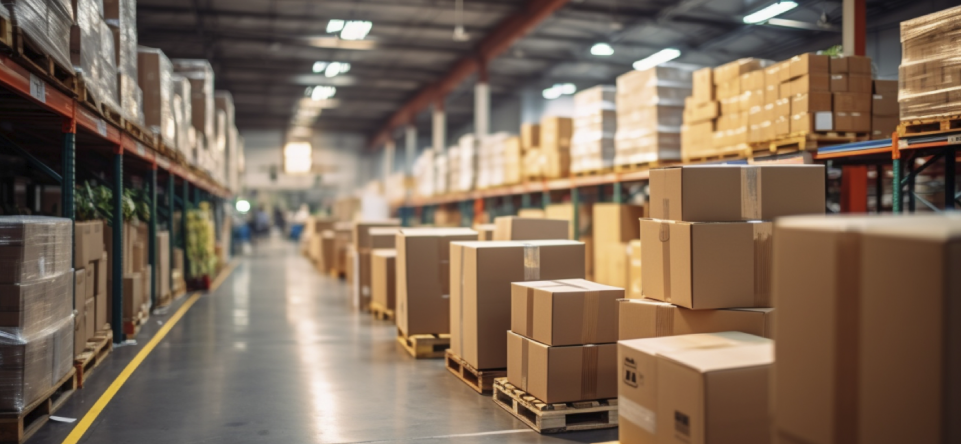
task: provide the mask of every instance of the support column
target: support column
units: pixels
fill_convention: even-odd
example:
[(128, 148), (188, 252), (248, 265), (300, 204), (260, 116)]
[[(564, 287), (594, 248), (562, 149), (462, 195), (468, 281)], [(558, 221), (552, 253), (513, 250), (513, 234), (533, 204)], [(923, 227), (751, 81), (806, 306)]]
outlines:
[(415, 125), (409, 124), (405, 130), (405, 171), (408, 176), (413, 176), (413, 167), (417, 151), (417, 129)]
[(111, 269), (112, 309), (111, 324), (113, 332), (113, 339), (116, 344), (124, 341), (123, 315), (123, 265), (124, 261), (123, 255), (123, 146), (117, 145), (114, 153), (113, 198), (112, 221), (112, 249), (110, 259)]
[(432, 146), (435, 153), (440, 153), (444, 152), (446, 141), (446, 114), (443, 103), (443, 99), (439, 99), (434, 105), (432, 113)]
[(573, 215), (572, 214), (573, 238), (575, 241), (579, 240), (580, 233), (579, 226), (580, 228), (579, 214), (580, 216), (579, 208), (580, 204), (579, 193), (578, 188), (571, 188), (571, 200)]
[(394, 163), (394, 157), (396, 149), (396, 142), (392, 139), (385, 143), (384, 159), (383, 172), (383, 179), (386, 186), (387, 180), (393, 171)]
[(842, 43), (844, 56), (862, 56), (866, 55), (866, 11), (865, 0), (843, 0), (842, 9)]
[(867, 166), (861, 165), (855, 166), (846, 166), (842, 167), (842, 178), (840, 203), (842, 213), (867, 213)]
[(158, 265), (156, 261), (157, 251), (156, 239), (157, 233), (157, 165), (154, 164), (149, 174), (149, 181), (148, 185), (149, 189), (148, 194), (150, 201), (150, 214), (148, 248), (149, 253), (148, 262), (151, 267), (150, 297), (151, 303), (151, 310), (156, 307), (157, 299), (156, 289)]
[(478, 81), (475, 87), (475, 108), (474, 123), (475, 135), (479, 141), (483, 140), (490, 132), (490, 93), (487, 68), (486, 62), (482, 61), (478, 71)]
[[(174, 264), (174, 248), (177, 244), (176, 242), (174, 222), (175, 204), (175, 176), (168, 170), (167, 190), (166, 194), (168, 211), (167, 218), (168, 239), (169, 257), (169, 270), (173, 270)], [(173, 273), (169, 273), (169, 287), (172, 291), (174, 287)]]

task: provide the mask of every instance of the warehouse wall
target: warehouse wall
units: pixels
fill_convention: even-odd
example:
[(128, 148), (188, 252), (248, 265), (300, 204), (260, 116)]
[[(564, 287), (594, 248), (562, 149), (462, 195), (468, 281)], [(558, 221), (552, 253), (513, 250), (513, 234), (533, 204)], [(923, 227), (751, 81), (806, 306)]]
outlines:
[[(262, 130), (260, 131), (244, 131), (246, 170), (243, 177), (244, 186), (250, 190), (274, 191), (279, 190), (303, 190), (319, 188), (335, 193), (349, 194), (360, 182), (360, 176), (356, 172), (361, 165), (360, 153), (365, 146), (365, 140), (362, 135), (352, 134), (334, 134), (328, 133), (315, 135), (312, 141), (314, 165), (323, 167), (323, 172), (319, 174), (291, 175), (282, 173), (282, 150), (284, 142), (284, 132), (279, 130)], [(271, 167), (278, 171), (276, 180), (272, 180), (270, 176)]]

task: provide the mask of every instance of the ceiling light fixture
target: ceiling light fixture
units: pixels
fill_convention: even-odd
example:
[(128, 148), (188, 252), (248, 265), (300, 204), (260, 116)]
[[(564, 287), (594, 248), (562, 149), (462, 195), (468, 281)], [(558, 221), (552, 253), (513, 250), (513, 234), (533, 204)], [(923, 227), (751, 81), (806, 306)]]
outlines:
[(563, 95), (570, 95), (574, 94), (577, 90), (576, 86), (571, 83), (566, 83), (562, 84), (554, 84), (552, 87), (544, 89), (542, 93), (543, 98), (549, 100), (557, 99)]
[(311, 99), (315, 101), (326, 100), (331, 98), (335, 95), (336, 91), (336, 87), (330, 86), (323, 86), (319, 85), (312, 88), (310, 94)]
[(334, 77), (340, 74), (344, 74), (350, 70), (350, 64), (343, 62), (330, 62), (326, 67), (324, 71), (325, 76), (329, 78)]
[(340, 34), (341, 39), (348, 40), (363, 40), (368, 34), (372, 28), (372, 22), (368, 21), (349, 21), (344, 24), (343, 29)]
[(313, 64), (312, 71), (315, 73), (319, 73), (324, 72), (328, 64), (327, 62), (318, 61)]
[(633, 67), (636, 70), (646, 70), (675, 59), (681, 55), (681, 51), (671, 48), (666, 48), (644, 59), (634, 62)]
[(590, 51), (592, 55), (601, 56), (609, 56), (614, 54), (614, 49), (607, 43), (597, 43), (592, 46)]
[(290, 142), (285, 145), (283, 152), (284, 162), (284, 172), (293, 174), (310, 172), (312, 168), (312, 148), (310, 142)]
[(340, 19), (333, 19), (328, 22), (326, 29), (326, 33), (334, 33), (339, 32), (344, 29), (345, 25), (345, 21)]
[(784, 13), (797, 7), (797, 3), (793, 1), (780, 1), (770, 5), (758, 11), (748, 15), (743, 18), (743, 22), (746, 24), (753, 24), (762, 23), (774, 17)]

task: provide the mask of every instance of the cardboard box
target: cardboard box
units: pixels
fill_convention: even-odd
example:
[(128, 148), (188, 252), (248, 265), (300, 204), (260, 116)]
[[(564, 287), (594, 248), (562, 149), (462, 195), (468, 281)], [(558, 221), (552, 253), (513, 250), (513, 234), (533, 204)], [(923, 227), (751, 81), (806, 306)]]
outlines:
[[(957, 270), (961, 269), (961, 218), (917, 215), (911, 216), (787, 217), (776, 224), (774, 295), (778, 313), (775, 335), (777, 341), (774, 392), (777, 434), (816, 444), (850, 443), (949, 442), (959, 430), (952, 406), (958, 406), (959, 396), (945, 386), (947, 375), (959, 374), (956, 342), (957, 325), (946, 322), (959, 317), (958, 305), (949, 303), (961, 296)], [(896, 359), (892, 359), (892, 347), (896, 347)]]
[(722, 165), (659, 168), (650, 171), (650, 212), (651, 218), (691, 222), (716, 222), (750, 220), (770, 220), (784, 215), (824, 213), (824, 170), (822, 166), (803, 165), (752, 166)]
[(388, 249), (380, 249), (372, 251), (372, 301), (377, 303), (387, 309), (394, 310), (396, 305), (396, 250)]
[(536, 123), (525, 123), (521, 125), (521, 144), (522, 148), (525, 152), (529, 149), (540, 147), (540, 125)]
[(98, 259), (101, 253), (104, 249), (103, 236), (103, 222), (99, 220), (94, 221), (76, 222), (74, 225), (74, 263), (80, 266)]
[(625, 289), (591, 282), (583, 279), (568, 279), (547, 281), (515, 282), (511, 284), (511, 331), (515, 333), (550, 346), (582, 345), (587, 344), (612, 343), (617, 341), (618, 331), (617, 300), (623, 298)]
[(828, 112), (816, 112), (814, 113), (799, 113), (792, 116), (790, 125), (791, 133), (799, 133), (803, 132), (808, 133), (828, 131), (835, 131), (835, 118), (834, 113)]
[(396, 235), (399, 230), (399, 226), (395, 228), (371, 228), (368, 232), (367, 241), (367, 245), (363, 246), (362, 249), (395, 249), (395, 243)]
[(353, 258), (354, 262), (353, 268), (355, 283), (353, 297), (353, 306), (362, 311), (367, 311), (371, 296), (371, 259), (371, 250), (367, 249), (363, 249), (354, 252)]
[(789, 61), (789, 71), (790, 79), (812, 74), (822, 74), (827, 75), (830, 71), (829, 67), (830, 61), (830, 57), (823, 55), (818, 55), (811, 53), (807, 53), (792, 57)]
[(318, 235), (320, 242), (320, 255), (318, 267), (324, 272), (328, 272), (336, 270), (336, 257), (337, 251), (336, 236), (333, 230), (324, 230)]
[(897, 80), (873, 80), (873, 93), (878, 94), (889, 95), (893, 95), (896, 99), (897, 97), (899, 85)]
[(694, 223), (647, 219), (641, 219), (642, 269), (642, 290), (643, 296), (692, 309), (770, 307), (770, 289), (772, 225), (768, 222)]
[(84, 352), (88, 338), (85, 337), (86, 331), (85, 317), (82, 310), (78, 310), (78, 312), (74, 318), (74, 330), (73, 334), (74, 338), (73, 356), (75, 357)]
[(574, 206), (570, 203), (550, 204), (545, 207), (545, 218), (550, 219), (565, 220), (569, 222), (569, 239), (574, 240), (581, 240), (585, 237), (591, 236), (591, 224), (593, 205), (591, 204), (582, 202), (579, 206), (579, 227), (574, 227)]
[(92, 264), (87, 264), (87, 266), (83, 269), (85, 274), (85, 295), (86, 299), (94, 298), (95, 293), (95, 280), (96, 276)]
[(833, 109), (833, 94), (826, 92), (814, 92), (812, 93), (791, 97), (791, 112), (788, 116), (795, 114), (823, 112), (831, 112)]
[(888, 117), (872, 116), (871, 133), (872, 139), (883, 139), (890, 138), (895, 131), (900, 122), (899, 117)]
[[(772, 120), (778, 117), (789, 117), (792, 113), (792, 99), (778, 99), (774, 101), (773, 112), (773, 116), (769, 116)], [(830, 98), (827, 103), (830, 104)]]
[(351, 288), (352, 298), (355, 296), (357, 290), (356, 273), (356, 251), (352, 245), (347, 245), (345, 251), (344, 263), (345, 269), (345, 277), (346, 281)]
[[(68, 272), (49, 277), (16, 284), (0, 284), (0, 328), (17, 338), (30, 337), (36, 332), (40, 332), (49, 328), (51, 321), (58, 320), (69, 317), (73, 310), (74, 284), (75, 273)], [(13, 339), (9, 335), (7, 346)]]
[(833, 111), (838, 112), (852, 112), (866, 114), (871, 114), (872, 95), (868, 93), (833, 93)]
[(96, 329), (94, 318), (96, 313), (95, 298), (89, 298), (85, 303), (83, 307), (84, 316), (85, 320), (84, 325), (84, 332), (85, 341), (94, 337)]
[(108, 317), (109, 310), (108, 309), (108, 305), (112, 302), (107, 299), (106, 293), (100, 293), (95, 296), (95, 310), (93, 319), (94, 325), (94, 330), (98, 331), (105, 328), (111, 321)]
[(743, 58), (714, 68), (714, 81), (716, 85), (725, 82), (732, 80), (739, 80), (740, 75), (750, 72), (762, 69), (770, 62), (765, 60), (753, 58)]
[(566, 240), (537, 240), (529, 241), (452, 242), (450, 251), (451, 259), (450, 269), (451, 287), (450, 311), (451, 341), (451, 351), (478, 370), (506, 368), (506, 331), (510, 328), (511, 282), (562, 279), (584, 279), (584, 243)]
[(793, 96), (812, 93), (813, 92), (830, 92), (830, 79), (828, 74), (807, 74), (790, 81), (790, 94)]
[(142, 303), (144, 299), (143, 294), (143, 281), (141, 273), (133, 273), (123, 278), (123, 317), (125, 321), (129, 321), (135, 319), (140, 313)]
[(450, 333), (452, 278), (451, 242), (476, 240), (478, 235), (475, 231), (465, 228), (456, 229), (452, 228), (441, 229), (431, 228), (405, 228), (398, 231), (396, 238), (396, 323), (401, 332), (407, 335), (422, 334), (439, 334)]
[(728, 331), (736, 331), (773, 339), (774, 315), (774, 308), (738, 308), (707, 310), (691, 310), (664, 302), (648, 299), (623, 299), (618, 302), (618, 340), (638, 339), (704, 333), (716, 333)]
[(607, 203), (594, 203), (593, 208), (593, 239), (596, 244), (625, 243), (638, 238), (639, 219), (646, 216), (645, 207), (638, 205)]
[(621, 444), (652, 443), (717, 443), (766, 444), (771, 442), (768, 387), (773, 359), (773, 341), (739, 332), (714, 333), (621, 341), (617, 345), (619, 438)]
[(371, 243), (369, 239), (369, 232), (371, 228), (384, 227), (399, 227), (401, 222), (397, 219), (388, 219), (390, 220), (354, 222), (352, 226), (352, 237), (354, 249), (359, 251), (366, 248), (370, 248)]
[(629, 284), (629, 276), (630, 256), (629, 243), (625, 242), (599, 244), (595, 242), (593, 246), (594, 260), (596, 264), (593, 278), (596, 282), (621, 288), (627, 288)]
[(512, 216), (504, 216), (495, 218), (495, 229), (493, 237), (494, 241), (530, 240), (568, 239), (569, 233), (569, 223), (563, 220), (536, 218), (524, 218)]
[(900, 110), (897, 98), (897, 92), (893, 93), (874, 93), (872, 96), (871, 112), (874, 117), (886, 117), (899, 118), (900, 114), (899, 115)]
[(612, 343), (596, 345), (553, 347), (534, 341), (512, 332), (507, 332), (507, 377), (509, 382), (545, 403), (558, 403), (617, 398), (617, 345)]
[(693, 71), (692, 96), (695, 103), (701, 103), (713, 101), (715, 97), (714, 90), (713, 69), (708, 67)]
[(493, 240), (494, 233), (496, 226), (495, 224), (475, 224), (474, 229), (478, 234), (477, 241), (488, 241)]
[(833, 74), (858, 74), (870, 76), (872, 72), (871, 58), (863, 56), (841, 56), (839, 57), (830, 58), (830, 72)]
[(74, 271), (74, 307), (83, 307), (84, 304), (87, 298), (86, 291), (86, 273), (84, 269), (79, 269)]
[(541, 219), (545, 218), (545, 212), (543, 209), (535, 208), (523, 208), (518, 211), (517, 217), (522, 218), (528, 218)]
[(830, 92), (865, 93), (870, 94), (873, 88), (871, 75), (851, 74), (830, 74)]
[(629, 287), (627, 288), (626, 295), (627, 298), (642, 298), (642, 268), (641, 243), (639, 239), (629, 241), (629, 256), (630, 262), (628, 266), (629, 274)]
[(791, 132), (791, 124), (792, 120), (791, 117), (786, 117), (780, 116), (775, 119), (773, 123), (775, 136), (779, 137), (789, 135)]
[(871, 132), (871, 118), (870, 113), (852, 112), (835, 112), (833, 116), (834, 120), (834, 130), (841, 132)]
[(131, 253), (132, 253), (131, 260), (131, 266), (132, 272), (136, 273), (140, 272), (144, 269), (146, 264), (144, 260), (145, 258), (145, 243), (138, 241), (132, 244)]

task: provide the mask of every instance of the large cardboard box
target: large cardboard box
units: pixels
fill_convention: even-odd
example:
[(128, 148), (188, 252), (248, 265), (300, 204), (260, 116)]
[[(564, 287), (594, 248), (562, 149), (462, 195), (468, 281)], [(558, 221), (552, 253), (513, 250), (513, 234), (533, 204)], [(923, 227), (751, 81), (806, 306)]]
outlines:
[(383, 227), (399, 227), (401, 222), (397, 219), (388, 219), (390, 220), (374, 221), (365, 221), (353, 223), (352, 230), (352, 239), (355, 250), (361, 250), (365, 248), (370, 248), (371, 243), (369, 237), (370, 228)]
[(961, 273), (961, 218), (954, 216), (799, 217), (782, 219), (776, 225), (774, 296), (778, 314), (775, 335), (777, 341), (774, 392), (775, 425), (778, 436), (813, 444), (870, 443), (932, 443), (955, 442), (961, 434), (957, 413), (961, 400), (953, 376), (961, 372), (958, 357), (959, 326), (949, 320), (961, 317)]
[(858, 112), (836, 112), (833, 114), (834, 122), (834, 130), (841, 132), (871, 132), (871, 117), (870, 113)]
[(474, 229), (478, 234), (477, 241), (486, 241), (493, 240), (494, 233), (496, 228), (496, 224), (475, 224)]
[(617, 398), (617, 346), (613, 343), (606, 344), (552, 347), (524, 337), (513, 332), (507, 332), (507, 346), (508, 352), (507, 375), (508, 381), (543, 402), (550, 403), (558, 403)]
[(772, 223), (762, 222), (698, 223), (643, 219), (641, 223), (642, 275), (642, 290), (644, 297), (655, 299), (692, 309), (770, 307), (771, 250), (772, 246)]
[(527, 241), (451, 242), (450, 259), (451, 297), (450, 304), (451, 351), (478, 370), (506, 368), (506, 331), (510, 328), (511, 282), (563, 279), (584, 279), (584, 243), (566, 240), (535, 240)]
[(498, 241), (535, 240), (568, 239), (569, 235), (569, 225), (568, 221), (550, 219), (536, 218), (525, 218), (509, 216), (495, 218), (495, 228), (493, 240)]
[(771, 442), (769, 402), (769, 383), (774, 356), (773, 341), (740, 332), (724, 332), (622, 341), (618, 342), (618, 406), (619, 440), (621, 444), (698, 443), (766, 444)]
[(788, 215), (820, 213), (825, 212), (824, 167), (819, 165), (792, 165), (758, 166), (720, 165), (716, 166), (693, 166), (664, 168), (652, 170), (650, 176), (650, 218), (690, 222), (715, 222), (749, 220), (772, 220), (777, 217)]
[(368, 231), (367, 244), (361, 249), (365, 248), (371, 250), (376, 249), (393, 249), (395, 246), (395, 240), (399, 227), (393, 227), (389, 228), (372, 228)]
[(813, 92), (805, 95), (794, 96), (790, 100), (791, 104), (788, 116), (794, 114), (822, 112), (831, 112), (833, 109), (833, 94), (826, 92)]
[(74, 273), (74, 307), (82, 307), (87, 298), (86, 289), (86, 274), (84, 269), (77, 269)]
[(857, 74), (870, 76), (872, 73), (872, 66), (870, 57), (860, 56), (839, 56), (830, 59), (829, 67), (832, 74)]
[(638, 238), (639, 219), (646, 216), (645, 207), (637, 205), (606, 203), (594, 203), (593, 208), (593, 239), (596, 244), (625, 243)]
[(403, 228), (396, 235), (396, 323), (401, 332), (407, 335), (422, 334), (441, 334), (450, 333), (452, 278), (451, 242), (476, 240), (478, 235), (475, 231), (465, 228)]
[(621, 243), (593, 244), (594, 261), (596, 265), (593, 278), (596, 282), (621, 288), (627, 288), (629, 284), (630, 274), (630, 257), (631, 253), (629, 241)]
[(642, 268), (641, 241), (637, 239), (628, 243), (629, 255), (629, 260), (628, 269), (629, 277), (628, 276), (629, 286), (626, 290), (626, 294), (627, 298), (642, 298)]
[[(0, 284), (0, 328), (8, 332), (15, 332), (15, 337), (20, 338), (32, 336), (35, 332), (40, 332), (49, 328), (51, 321), (69, 317), (73, 310), (73, 300), (75, 288), (74, 282), (75, 272), (66, 272), (50, 277), (23, 282), (19, 284)], [(81, 299), (86, 295), (80, 294)], [(79, 284), (83, 288), (83, 281)], [(9, 335), (8, 339), (13, 340)]]
[(823, 55), (818, 55), (811, 53), (807, 53), (792, 57), (789, 61), (789, 66), (790, 78), (795, 78), (806, 75), (813, 74), (828, 74), (830, 71), (830, 60), (829, 56)]
[(618, 302), (619, 331), (618, 340), (637, 339), (703, 333), (713, 333), (729, 331), (737, 331), (773, 339), (774, 315), (774, 308), (741, 308), (706, 310), (692, 310), (659, 301), (648, 299), (623, 299)]
[(103, 222), (99, 220), (94, 221), (76, 222), (74, 228), (74, 262), (78, 267), (88, 263), (99, 259), (100, 253), (104, 250), (103, 235)]
[(394, 310), (396, 299), (396, 250), (388, 249), (379, 249), (372, 252), (372, 301), (387, 309)]
[(123, 317), (126, 322), (134, 319), (139, 315), (143, 299), (143, 281), (141, 273), (133, 273), (123, 278)]
[(549, 281), (515, 282), (511, 284), (511, 331), (550, 346), (579, 345), (617, 342), (618, 333), (617, 300), (624, 297), (624, 289), (596, 283), (581, 279), (566, 279)]

